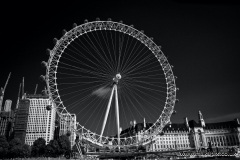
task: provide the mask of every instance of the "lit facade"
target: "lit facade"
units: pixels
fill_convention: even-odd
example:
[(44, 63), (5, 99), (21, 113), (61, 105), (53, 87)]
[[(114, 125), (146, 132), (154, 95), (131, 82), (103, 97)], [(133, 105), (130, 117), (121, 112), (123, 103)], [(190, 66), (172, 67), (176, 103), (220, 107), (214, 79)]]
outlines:
[(76, 135), (76, 134), (74, 130), (76, 130), (76, 114), (72, 114), (64, 113), (62, 115), (62, 119), (63, 119), (65, 120), (61, 120), (60, 123), (60, 135), (66, 135), (68, 132), (71, 133), (70, 138), (71, 146), (72, 148), (75, 143)]
[(4, 107), (4, 111), (8, 112), (11, 111), (12, 100), (6, 100), (5, 103)]
[[(25, 141), (26, 144), (33, 145), (33, 142), (37, 139), (41, 137), (45, 139), (47, 144), (48, 142), (54, 138), (55, 121), (56, 115), (56, 109), (51, 102), (48, 96), (36, 95), (27, 95), (26, 99), (30, 100), (29, 112), (27, 124), (26, 134)], [(51, 110), (47, 110), (46, 107), (48, 105), (52, 105)]]

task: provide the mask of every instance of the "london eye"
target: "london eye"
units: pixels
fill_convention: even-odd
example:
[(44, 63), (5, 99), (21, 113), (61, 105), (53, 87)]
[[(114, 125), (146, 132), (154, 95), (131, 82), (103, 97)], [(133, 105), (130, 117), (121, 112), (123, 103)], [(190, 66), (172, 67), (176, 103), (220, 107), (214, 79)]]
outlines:
[[(128, 147), (136, 145), (140, 143), (144, 145), (150, 142), (152, 137), (161, 132), (165, 125), (169, 124), (171, 115), (174, 111), (174, 107), (176, 100), (176, 89), (175, 78), (173, 74), (172, 67), (163, 53), (160, 46), (156, 45), (153, 41), (153, 39), (146, 36), (143, 31), (136, 30), (133, 25), (127, 25), (122, 22), (115, 22), (110, 19), (103, 21), (98, 19), (89, 23), (86, 19), (82, 25), (74, 24), (70, 31), (63, 30), (63, 36), (59, 39), (54, 39), (55, 45), (53, 49), (49, 50), (49, 60), (45, 64), (47, 69), (45, 77), (48, 89), (49, 96), (55, 105), (59, 117), (64, 113), (70, 114), (74, 112), (77, 116), (77, 125), (74, 131), (83, 139), (91, 143), (99, 146), (118, 147)], [(131, 132), (134, 127), (144, 128), (139, 133), (133, 134)]]

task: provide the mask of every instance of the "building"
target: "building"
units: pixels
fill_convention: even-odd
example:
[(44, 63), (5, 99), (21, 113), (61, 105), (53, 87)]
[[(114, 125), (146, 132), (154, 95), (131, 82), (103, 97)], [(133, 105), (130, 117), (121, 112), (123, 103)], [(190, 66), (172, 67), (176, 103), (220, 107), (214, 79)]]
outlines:
[(222, 148), (228, 147), (239, 146), (240, 144), (240, 124), (238, 119), (235, 119), (231, 121), (212, 123), (205, 123), (202, 115), (200, 111), (199, 112), (199, 123), (197, 123), (193, 120), (188, 122), (190, 126), (191, 130), (191, 133), (194, 139), (195, 144), (195, 148), (199, 149), (200, 148), (205, 148), (209, 147), (209, 145), (213, 147), (214, 149), (215, 147)]
[(15, 114), (14, 129), (14, 136), (12, 137), (17, 138), (18, 138), (23, 142), (21, 143), (25, 143), (25, 140), (27, 127), (29, 112), (30, 104), (30, 100), (28, 99), (20, 99), (19, 101), (18, 108)]
[[(198, 117), (199, 120), (197, 124), (194, 120), (188, 121), (187, 117), (184, 118), (184, 122), (179, 124), (175, 123), (167, 125), (163, 128), (162, 132), (155, 136), (150, 144), (146, 146), (147, 151), (161, 151), (173, 149), (177, 149), (178, 150), (192, 148), (200, 149), (204, 148), (206, 149), (211, 146), (213, 148), (224, 148), (238, 146), (240, 145), (240, 124), (238, 118), (232, 121), (213, 123), (205, 123), (201, 112), (199, 110)], [(122, 131), (120, 137), (126, 137), (136, 135), (140, 140), (143, 130), (147, 129), (152, 126), (152, 123), (137, 123), (139, 124), (134, 124), (129, 128)]]
[[(55, 121), (56, 115), (56, 108), (47, 95), (35, 94), (33, 95), (26, 95), (26, 99), (29, 101), (29, 105), (28, 118), (26, 125), (26, 132), (25, 143), (31, 145), (32, 145), (35, 140), (41, 137), (45, 139), (47, 144), (48, 142), (54, 138)], [(48, 111), (46, 108), (47, 106), (51, 106), (51, 107)]]
[(11, 140), (9, 139), (12, 131), (11, 128), (12, 128), (14, 115), (13, 111), (9, 110), (11, 111), (5, 112), (7, 111), (2, 111), (0, 114), (0, 135), (4, 135), (5, 136), (7, 140)]
[(4, 111), (8, 112), (11, 111), (12, 100), (6, 100), (5, 103), (4, 107)]
[(59, 134), (62, 135), (68, 135), (66, 134), (70, 133), (70, 138), (71, 146), (72, 148), (75, 143), (76, 135), (75, 131), (76, 129), (76, 114), (74, 114), (62, 113), (62, 118), (61, 116), (62, 120), (60, 122)]

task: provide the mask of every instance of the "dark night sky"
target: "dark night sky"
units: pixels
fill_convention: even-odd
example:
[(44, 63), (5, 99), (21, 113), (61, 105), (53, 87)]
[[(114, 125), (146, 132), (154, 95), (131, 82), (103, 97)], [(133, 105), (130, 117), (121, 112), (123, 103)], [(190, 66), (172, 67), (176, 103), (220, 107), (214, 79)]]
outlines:
[(15, 108), (19, 85), (23, 77), (25, 77), (25, 90), (29, 93), (33, 93), (37, 82), (39, 85), (38, 92), (43, 89), (44, 83), (39, 82), (39, 76), (45, 73), (45, 69), (41, 67), (41, 61), (47, 61), (48, 57), (45, 51), (48, 48), (52, 49), (54, 46), (52, 40), (55, 37), (59, 39), (62, 35), (62, 29), (70, 30), (73, 23), (82, 24), (85, 18), (92, 22), (98, 17), (102, 20), (106, 20), (111, 17), (113, 21), (122, 21), (128, 25), (134, 24), (134, 27), (139, 30), (144, 30), (146, 35), (154, 38), (155, 43), (162, 46), (162, 50), (168, 58), (170, 64), (174, 66), (173, 73), (178, 77), (176, 84), (180, 89), (177, 93), (177, 97), (180, 101), (176, 105), (177, 114), (172, 117), (172, 122), (183, 122), (183, 117), (187, 116), (189, 120), (193, 119), (197, 120), (198, 111), (201, 110), (206, 122), (211, 122), (232, 120), (240, 116), (239, 97), (240, 99), (239, 66), (238, 60), (240, 52), (239, 50), (240, 38), (240, 6), (233, 3), (220, 3), (216, 4), (198, 3), (179, 3), (172, 1), (161, 3), (147, 3), (147, 1), (138, 1), (138, 3), (128, 3), (125, 1), (114, 5), (113, 2), (104, 4), (97, 4), (91, 1), (87, 4), (80, 3), (76, 1), (66, 1), (63, 3), (51, 4), (40, 2), (37, 4), (21, 3), (5, 4), (5, 10), (0, 10), (1, 18), (1, 61), (0, 65), (1, 69), (0, 84), (3, 88), (9, 72), (13, 72), (5, 92), (5, 99), (13, 99), (13, 108)]

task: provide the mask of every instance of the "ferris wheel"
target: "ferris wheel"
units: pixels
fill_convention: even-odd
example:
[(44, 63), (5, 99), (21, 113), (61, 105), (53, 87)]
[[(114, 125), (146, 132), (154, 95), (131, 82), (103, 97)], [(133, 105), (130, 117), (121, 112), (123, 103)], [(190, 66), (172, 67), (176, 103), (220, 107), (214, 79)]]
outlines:
[(88, 22), (86, 19), (82, 25), (73, 24), (73, 28), (69, 31), (63, 30), (63, 36), (59, 39), (54, 39), (55, 45), (53, 49), (48, 51), (50, 56), (48, 62), (44, 62), (47, 69), (44, 77), (46, 81), (49, 95), (57, 110), (59, 117), (64, 113), (69, 115), (73, 113), (77, 114), (77, 125), (74, 130), (81, 138), (98, 146), (125, 147), (141, 144), (146, 144), (150, 142), (152, 137), (161, 132), (165, 125), (170, 124), (170, 118), (174, 112), (174, 106), (176, 102), (176, 89), (175, 78), (173, 74), (172, 67), (161, 50), (161, 48), (154, 43), (152, 38), (147, 37), (143, 31), (139, 31), (132, 26), (125, 25), (122, 21), (116, 23), (110, 19), (106, 21), (101, 21), (97, 17), (96, 21)]

